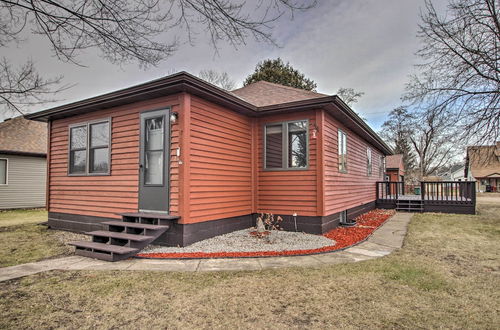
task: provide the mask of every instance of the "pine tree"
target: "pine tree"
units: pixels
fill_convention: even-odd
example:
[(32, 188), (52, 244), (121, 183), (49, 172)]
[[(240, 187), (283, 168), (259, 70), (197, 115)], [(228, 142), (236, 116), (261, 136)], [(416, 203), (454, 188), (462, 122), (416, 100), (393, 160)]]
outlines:
[(304, 74), (293, 68), (287, 61), (286, 65), (280, 57), (276, 59), (268, 59), (258, 63), (254, 72), (247, 77), (244, 82), (244, 86), (260, 81), (266, 81), (287, 86), (311, 91), (315, 91), (316, 83), (312, 80), (306, 78)]

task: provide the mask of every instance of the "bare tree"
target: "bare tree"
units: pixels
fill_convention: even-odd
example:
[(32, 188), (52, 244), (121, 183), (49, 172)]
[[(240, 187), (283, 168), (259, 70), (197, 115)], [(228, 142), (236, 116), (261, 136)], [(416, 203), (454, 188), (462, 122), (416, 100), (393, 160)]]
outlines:
[[(357, 91), (353, 88), (344, 88), (342, 87), (338, 89), (337, 94), (349, 107), (351, 107), (356, 103), (358, 102), (359, 98), (363, 96), (366, 93), (359, 91)], [(353, 110), (359, 117), (365, 121), (368, 121), (365, 117), (355, 110)]]
[(434, 174), (444, 166), (448, 165), (455, 160), (456, 154), (460, 149), (460, 145), (454, 131), (449, 128), (453, 118), (444, 112), (438, 110), (434, 107), (420, 112), (414, 112), (407, 123), (408, 127), (408, 138), (416, 155), (417, 167), (417, 176), (419, 180), (428, 175)]
[(366, 93), (359, 91), (357, 91), (353, 88), (343, 88), (343, 87), (338, 89), (337, 94), (347, 105), (351, 106), (356, 103), (358, 102), (359, 98), (363, 96)]
[(499, 4), (498, 0), (450, 0), (447, 15), (439, 16), (430, 0), (426, 0), (418, 36), (424, 45), (417, 54), (424, 62), (418, 66), (419, 73), (411, 77), (404, 99), (419, 103), (431, 109), (428, 105), (432, 104), (454, 116), (462, 136), (473, 143), (479, 142), (484, 143), (493, 142), (498, 139), (500, 132), (500, 29)]
[(235, 85), (235, 83), (229, 76), (227, 72), (218, 72), (214, 70), (208, 69), (200, 71), (199, 76), (202, 79), (208, 82), (218, 86), (226, 90), (230, 90), (234, 89)]
[[(0, 49), (14, 43), (21, 43), (25, 41), (24, 35), (31, 32), (45, 37), (55, 56), (62, 61), (82, 65), (79, 56), (90, 48), (98, 49), (102, 57), (112, 63), (122, 63), (135, 61), (144, 68), (156, 65), (173, 54), (182, 44), (182, 37), (186, 32), (189, 42), (194, 43), (196, 34), (200, 32), (208, 33), (210, 42), (215, 50), (221, 41), (237, 46), (245, 43), (248, 38), (275, 43), (272, 33), (273, 28), (272, 24), (288, 12), (292, 15), (297, 11), (307, 10), (315, 5), (315, 0), (272, 0), (249, 3), (242, 0), (116, 0), (98, 1), (76, 0), (0, 0)], [(35, 70), (12, 70), (6, 58), (4, 61), (9, 69), (4, 73), (22, 72), (31, 73), (31, 78), (23, 78), (24, 84), (22, 88), (10, 92), (19, 94), (28, 89), (33, 97), (44, 86), (43, 93), (48, 92), (61, 77), (41, 79)], [(14, 104), (15, 98), (7, 97)], [(21, 107), (24, 103), (18, 103), (17, 108)], [(33, 68), (32, 62), (29, 67)]]
[(393, 149), (396, 154), (402, 154), (405, 171), (408, 175), (412, 172), (416, 166), (416, 159), (414, 151), (410, 141), (410, 132), (415, 120), (414, 116), (408, 112), (408, 110), (404, 107), (399, 107), (392, 110), (389, 115), (387, 120), (383, 123), (381, 132), (380, 134)]
[(12, 113), (24, 114), (24, 107), (47, 103), (53, 100), (51, 95), (69, 86), (59, 86), (61, 77), (57, 77), (48, 79), (43, 79), (37, 72), (31, 59), (17, 70), (13, 69), (5, 57), (0, 59), (0, 107)]

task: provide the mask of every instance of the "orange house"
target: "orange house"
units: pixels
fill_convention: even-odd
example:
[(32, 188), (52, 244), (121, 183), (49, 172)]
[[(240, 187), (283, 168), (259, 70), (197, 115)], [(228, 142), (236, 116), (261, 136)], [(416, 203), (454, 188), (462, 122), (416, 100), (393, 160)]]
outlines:
[(156, 238), (155, 244), (184, 246), (205, 238), (252, 226), (258, 213), (265, 212), (283, 216), (285, 229), (293, 229), (296, 221), (299, 231), (321, 234), (337, 226), (341, 218), (352, 218), (375, 207), (375, 182), (383, 180), (383, 156), (391, 154), (391, 150), (372, 129), (351, 110), (340, 98), (265, 82), (259, 82), (228, 92), (182, 71), (154, 81), (28, 115), (27, 119), (48, 122), (48, 153), (47, 206), (49, 213), (49, 225), (54, 228), (81, 232), (107, 229), (117, 232), (119, 228), (107, 223), (121, 219), (156, 217), (159, 223), (168, 224), (168, 229)]

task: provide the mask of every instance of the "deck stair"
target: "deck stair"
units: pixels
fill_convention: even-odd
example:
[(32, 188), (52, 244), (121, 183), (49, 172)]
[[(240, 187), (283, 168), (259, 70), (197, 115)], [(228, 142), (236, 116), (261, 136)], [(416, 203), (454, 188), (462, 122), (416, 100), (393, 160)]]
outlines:
[(403, 197), (399, 197), (396, 203), (396, 211), (413, 212), (423, 212), (424, 208), (423, 201), (420, 199), (410, 198), (406, 199)]
[(75, 241), (67, 243), (76, 247), (75, 254), (107, 261), (119, 261), (130, 257), (136, 254), (145, 247), (153, 242), (170, 228), (173, 221), (177, 220), (181, 217), (155, 213), (122, 213), (122, 221), (106, 221), (101, 223), (105, 229), (94, 231), (84, 233), (93, 237), (91, 241)]

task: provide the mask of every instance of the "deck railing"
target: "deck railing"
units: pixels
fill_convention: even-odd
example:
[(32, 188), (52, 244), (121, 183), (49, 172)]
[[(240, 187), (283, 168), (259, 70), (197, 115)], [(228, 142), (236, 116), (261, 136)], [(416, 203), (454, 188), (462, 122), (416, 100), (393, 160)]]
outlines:
[(476, 198), (475, 183), (474, 181), (440, 181), (438, 182), (421, 182), (421, 195), (423, 200), (436, 201), (448, 201), (468, 203), (475, 203)]
[(405, 193), (404, 182), (394, 181), (381, 181), (376, 183), (377, 187), (376, 186), (377, 199), (390, 200), (397, 200), (399, 196), (406, 194)]
[(475, 203), (476, 195), (475, 186), (475, 182), (471, 181), (444, 181), (432, 182), (426, 181), (420, 182), (420, 185), (414, 185), (411, 189), (402, 182), (392, 181), (382, 181), (376, 183), (376, 193), (377, 200), (397, 200), (404, 196), (413, 196), (412, 199), (419, 198), (422, 200), (431, 201), (444, 201), (470, 203)]

